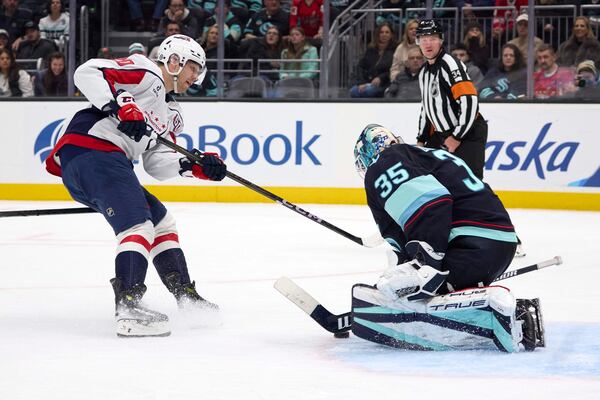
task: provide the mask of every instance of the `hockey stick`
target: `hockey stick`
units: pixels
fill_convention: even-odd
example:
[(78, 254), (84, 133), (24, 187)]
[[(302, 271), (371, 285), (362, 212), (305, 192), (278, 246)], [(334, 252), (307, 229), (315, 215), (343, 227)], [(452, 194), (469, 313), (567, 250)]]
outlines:
[(289, 278), (285, 277), (280, 277), (274, 284), (274, 288), (305, 312), (314, 320), (326, 330), (335, 334), (349, 331), (351, 328), (351, 311), (338, 315), (333, 314), (323, 306), (313, 297)]
[(526, 273), (545, 268), (550, 266), (557, 265), (562, 265), (562, 259), (560, 256), (556, 256), (551, 259), (544, 261), (528, 266), (524, 267), (514, 270), (506, 272), (497, 277), (494, 282), (506, 279)]
[[(340, 335), (350, 330), (352, 325), (352, 311), (337, 315), (332, 313), (323, 306), (313, 297), (289, 278), (285, 277), (281, 277), (275, 282), (274, 287), (277, 290), (311, 317), (315, 321), (325, 329), (335, 335)], [(505, 273), (499, 276), (494, 282), (506, 279), (551, 266), (563, 264), (561, 256), (556, 256), (551, 259)]]
[[(238, 183), (268, 198), (305, 217), (316, 223), (329, 229), (360, 245), (367, 247), (376, 247), (383, 242), (383, 238), (377, 233), (365, 238), (358, 237), (349, 233), (334, 225), (282, 198), (227, 170), (226, 176)], [(164, 145), (194, 161), (201, 165), (202, 159), (186, 149), (154, 133), (150, 136), (159, 143)]]
[(90, 208), (86, 207), (80, 208), (69, 208), (47, 209), (27, 210), (5, 211), (0, 211), (0, 218), (7, 217), (13, 217), (36, 216), (53, 215), (76, 214), (95, 213), (96, 211)]

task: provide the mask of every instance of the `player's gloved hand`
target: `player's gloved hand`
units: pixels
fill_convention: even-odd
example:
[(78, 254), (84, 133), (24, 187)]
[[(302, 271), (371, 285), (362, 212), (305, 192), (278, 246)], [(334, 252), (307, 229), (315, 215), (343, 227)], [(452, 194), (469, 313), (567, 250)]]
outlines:
[(143, 113), (135, 102), (133, 96), (128, 92), (122, 91), (116, 98), (116, 102), (119, 108), (118, 109), (116, 115), (120, 122), (117, 128), (126, 135), (138, 143), (147, 133), (147, 125)]
[(421, 300), (435, 296), (438, 289), (446, 279), (449, 273), (448, 271), (440, 271), (430, 266), (421, 264), (418, 260), (413, 260), (408, 262), (388, 268), (382, 275), (377, 283), (377, 288), (391, 300), (395, 300), (405, 298), (410, 301)]
[(222, 159), (215, 153), (202, 153), (195, 149), (191, 153), (201, 158), (201, 165), (200, 165), (186, 157), (180, 159), (180, 164), (181, 168), (179, 172), (181, 176), (188, 177), (195, 177), (199, 179), (217, 181), (221, 181), (226, 176), (227, 168)]

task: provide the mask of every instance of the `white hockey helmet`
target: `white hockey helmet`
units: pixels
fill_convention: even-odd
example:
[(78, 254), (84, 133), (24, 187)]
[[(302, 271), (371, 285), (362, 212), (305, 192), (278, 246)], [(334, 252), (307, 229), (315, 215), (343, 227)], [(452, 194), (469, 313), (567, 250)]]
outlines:
[(403, 143), (402, 138), (395, 136), (389, 129), (377, 124), (368, 124), (363, 130), (359, 136), (354, 149), (355, 166), (360, 176), (364, 179), (367, 169), (377, 160), (380, 153), (393, 144)]
[[(200, 74), (196, 82), (197, 86), (201, 84), (206, 74), (206, 55), (200, 44), (188, 36), (180, 34), (176, 34), (165, 38), (159, 47), (157, 61), (165, 66), (168, 73), (176, 78), (188, 61), (192, 61), (196, 63), (200, 66)], [(166, 64), (171, 63), (179, 63), (179, 69), (175, 72), (171, 72)]]

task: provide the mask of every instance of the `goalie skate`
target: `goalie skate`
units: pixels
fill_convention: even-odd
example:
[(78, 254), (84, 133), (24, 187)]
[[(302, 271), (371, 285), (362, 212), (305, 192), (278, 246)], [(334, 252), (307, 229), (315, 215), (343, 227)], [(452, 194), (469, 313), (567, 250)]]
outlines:
[(545, 341), (544, 328), (541, 308), (539, 298), (535, 298), (533, 299), (517, 299), (516, 316), (517, 320), (522, 321), (523, 340), (521, 341), (526, 351), (533, 351), (538, 347), (545, 347)]

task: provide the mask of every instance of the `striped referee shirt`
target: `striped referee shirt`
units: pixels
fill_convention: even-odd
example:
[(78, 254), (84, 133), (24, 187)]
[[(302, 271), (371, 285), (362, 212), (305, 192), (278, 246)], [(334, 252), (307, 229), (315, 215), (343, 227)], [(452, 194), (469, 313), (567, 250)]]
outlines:
[(422, 96), (422, 104), (419, 122), (419, 134), (417, 140), (427, 142), (426, 138), (435, 131), (451, 134), (458, 140), (462, 140), (472, 126), (478, 114), (478, 96), (477, 91), (466, 71), (466, 66), (460, 61), (442, 49), (434, 64), (425, 63), (419, 74), (419, 83)]

